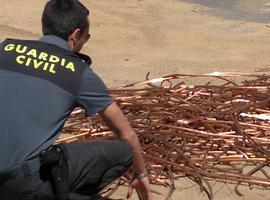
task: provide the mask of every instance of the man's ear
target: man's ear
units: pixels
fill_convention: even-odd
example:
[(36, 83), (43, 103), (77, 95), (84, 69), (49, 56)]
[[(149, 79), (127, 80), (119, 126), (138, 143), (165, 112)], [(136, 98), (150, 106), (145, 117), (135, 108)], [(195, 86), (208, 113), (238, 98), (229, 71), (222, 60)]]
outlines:
[(81, 33), (81, 29), (78, 28), (74, 30), (68, 37), (68, 41), (67, 41), (69, 45), (70, 48), (73, 49), (74, 49), (75, 45), (79, 38)]
[(68, 39), (76, 42), (79, 38), (81, 33), (81, 29), (78, 28), (76, 29), (69, 35)]

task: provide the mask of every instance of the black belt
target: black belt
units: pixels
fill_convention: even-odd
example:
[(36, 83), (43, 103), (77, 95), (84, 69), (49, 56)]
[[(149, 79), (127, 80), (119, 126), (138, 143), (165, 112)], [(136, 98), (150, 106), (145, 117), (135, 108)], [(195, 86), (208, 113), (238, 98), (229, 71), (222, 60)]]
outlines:
[(5, 171), (1, 172), (0, 173), (0, 185), (7, 181), (8, 181), (15, 178), (22, 177), (27, 177), (34, 173), (35, 172), (39, 171), (40, 165), (39, 157), (36, 158), (31, 160), (24, 161), (19, 165), (15, 167)]

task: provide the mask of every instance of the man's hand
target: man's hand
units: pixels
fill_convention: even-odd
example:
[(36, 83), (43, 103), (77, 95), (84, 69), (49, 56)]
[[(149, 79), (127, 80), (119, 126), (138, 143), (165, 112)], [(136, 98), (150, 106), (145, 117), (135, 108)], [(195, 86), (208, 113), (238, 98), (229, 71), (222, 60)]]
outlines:
[(130, 184), (127, 197), (130, 197), (132, 193), (133, 189), (136, 189), (140, 200), (153, 200), (152, 194), (150, 188), (150, 182), (148, 176), (144, 176), (145, 172), (145, 164), (143, 159), (141, 146), (137, 135), (131, 127), (128, 122), (121, 110), (116, 103), (113, 103), (104, 110), (99, 113), (103, 119), (107, 124), (118, 136), (122, 140), (128, 143), (132, 147), (133, 157), (133, 169), (134, 173), (138, 175), (133, 178)]
[(135, 178), (135, 179), (132, 180), (128, 188), (128, 191), (127, 198), (130, 198), (132, 194), (134, 189), (135, 189), (139, 198), (139, 200), (153, 200), (153, 198), (150, 187), (150, 182), (148, 176), (139, 180)]

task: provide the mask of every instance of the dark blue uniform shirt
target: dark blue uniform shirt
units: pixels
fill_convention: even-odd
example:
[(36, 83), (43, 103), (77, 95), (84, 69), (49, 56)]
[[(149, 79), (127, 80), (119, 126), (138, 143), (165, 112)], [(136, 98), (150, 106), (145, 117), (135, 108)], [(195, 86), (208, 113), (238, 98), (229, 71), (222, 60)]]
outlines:
[(46, 149), (53, 144), (68, 117), (74, 108), (78, 106), (85, 108), (87, 117), (104, 109), (113, 102), (103, 82), (89, 67), (90, 62), (90, 58), (84, 55), (79, 55), (70, 51), (67, 42), (55, 36), (44, 36), (38, 41), (15, 40), (7, 39), (0, 44), (0, 172), (13, 167), (21, 162), (38, 154), (42, 149)]

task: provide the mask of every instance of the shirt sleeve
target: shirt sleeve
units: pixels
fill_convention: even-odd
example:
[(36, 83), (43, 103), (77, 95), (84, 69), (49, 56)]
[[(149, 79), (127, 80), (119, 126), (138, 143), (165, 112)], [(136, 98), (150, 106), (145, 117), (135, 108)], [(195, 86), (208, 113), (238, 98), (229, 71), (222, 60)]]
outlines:
[(85, 109), (85, 114), (86, 116), (90, 116), (103, 110), (108, 106), (112, 104), (112, 99), (104, 83), (97, 74), (96, 74), (89, 68), (85, 70), (78, 95), (77, 102), (77, 103)]

